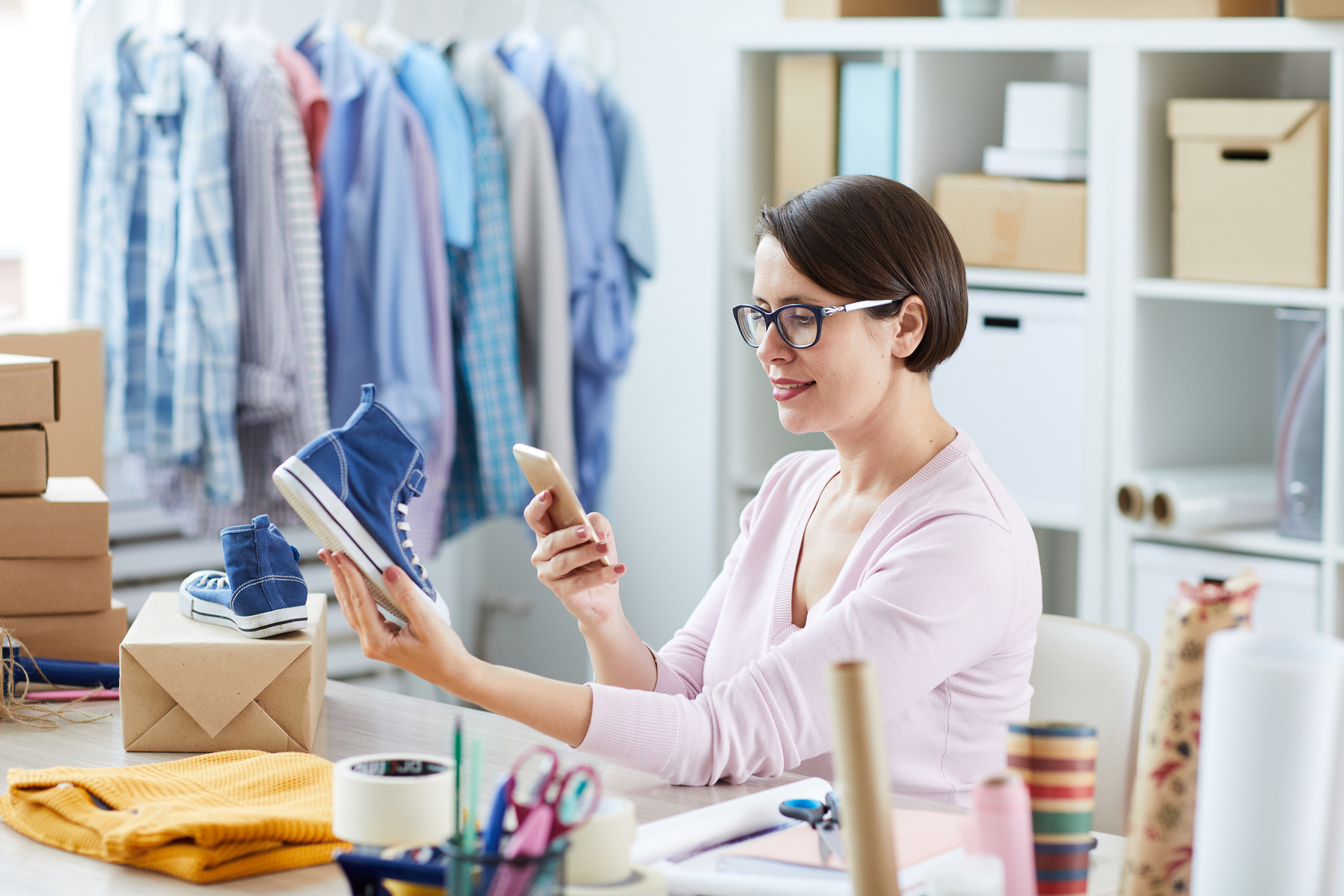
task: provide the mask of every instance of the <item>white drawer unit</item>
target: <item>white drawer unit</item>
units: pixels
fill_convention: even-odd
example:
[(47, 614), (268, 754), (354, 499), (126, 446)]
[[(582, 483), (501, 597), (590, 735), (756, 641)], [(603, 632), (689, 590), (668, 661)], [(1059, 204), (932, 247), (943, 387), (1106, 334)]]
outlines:
[(972, 289), (969, 296), (969, 320), (962, 344), (950, 359), (934, 371), (931, 384), (936, 408), (949, 423), (970, 435), (990, 467), (1034, 524), (1065, 528), (1078, 527), (1083, 515), (1085, 404), (1085, 302), (1081, 296)]
[(1318, 563), (1209, 550), (1159, 543), (1139, 541), (1132, 545), (1132, 575), (1131, 628), (1148, 641), (1156, 660), (1160, 646), (1167, 602), (1176, 592), (1179, 581), (1196, 583), (1206, 578), (1227, 579), (1249, 567), (1261, 578), (1262, 585), (1252, 606), (1251, 627), (1257, 631), (1317, 632), (1321, 569)]

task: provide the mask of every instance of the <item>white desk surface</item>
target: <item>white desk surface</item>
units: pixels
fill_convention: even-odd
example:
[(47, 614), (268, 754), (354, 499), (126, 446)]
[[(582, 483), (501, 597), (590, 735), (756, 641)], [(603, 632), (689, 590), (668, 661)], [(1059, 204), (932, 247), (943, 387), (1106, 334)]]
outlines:
[[(485, 743), (481, 779), (483, 792), (526, 746), (545, 741), (564, 756), (574, 751), (519, 724), (493, 714), (329, 681), (314, 753), (335, 761), (359, 754), (390, 751), (412, 751), (451, 755), (454, 719), (462, 717), (465, 744), (478, 735)], [(8, 896), (99, 896), (103, 894), (181, 894), (206, 891), (166, 875), (109, 864), (38, 844), (0, 822), (0, 890)], [(93, 714), (112, 713), (109, 718), (86, 724), (65, 724), (54, 730), (36, 730), (8, 722), (0, 723), (0, 766), (22, 768), (123, 766), (181, 758), (185, 754), (124, 752), (118, 703), (110, 701), (91, 704)], [(704, 787), (673, 787), (652, 776), (613, 765), (602, 767), (604, 790), (629, 797), (635, 803), (638, 823), (647, 822), (798, 779), (797, 775)], [(209, 885), (209, 896), (234, 893), (344, 896), (349, 892), (337, 865), (327, 865)], [(1108, 896), (1116, 892), (1124, 839), (1100, 833), (1091, 873), (1089, 893)], [(898, 805), (959, 811), (941, 805), (897, 796)]]

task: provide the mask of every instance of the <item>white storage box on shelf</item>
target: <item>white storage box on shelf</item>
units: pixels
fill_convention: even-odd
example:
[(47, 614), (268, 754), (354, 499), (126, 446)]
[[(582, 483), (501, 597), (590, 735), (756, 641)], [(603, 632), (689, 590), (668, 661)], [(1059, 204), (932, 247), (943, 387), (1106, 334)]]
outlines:
[(1029, 150), (1064, 153), (1087, 151), (1087, 87), (1061, 82), (1029, 82), (1015, 81), (1006, 84), (1004, 148), (1015, 150)]
[(966, 333), (957, 352), (934, 372), (931, 384), (935, 403), (943, 417), (974, 440), (994, 473), (1033, 522), (1072, 529), (1079, 525), (1083, 512), (1085, 392), (1085, 303), (1081, 297), (972, 289), (969, 295), (969, 318)]
[(1259, 575), (1263, 583), (1252, 607), (1251, 628), (1258, 631), (1312, 632), (1317, 630), (1321, 567), (1317, 563), (1201, 549), (1161, 543), (1139, 541), (1131, 549), (1132, 575), (1131, 628), (1147, 640), (1156, 657), (1160, 648), (1166, 602), (1175, 594), (1179, 581), (1197, 582), (1205, 578), (1227, 579), (1249, 567)]

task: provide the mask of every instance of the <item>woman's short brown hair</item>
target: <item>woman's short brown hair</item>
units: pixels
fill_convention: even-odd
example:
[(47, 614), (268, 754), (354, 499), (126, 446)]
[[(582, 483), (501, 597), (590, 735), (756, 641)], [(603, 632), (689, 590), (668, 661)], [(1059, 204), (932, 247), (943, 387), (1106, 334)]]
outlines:
[[(965, 268), (953, 237), (932, 207), (915, 191), (898, 182), (875, 175), (835, 176), (774, 208), (763, 208), (756, 230), (757, 242), (764, 237), (776, 238), (793, 267), (825, 291), (852, 300), (921, 296), (929, 312), (925, 335), (905, 363), (909, 371), (927, 373), (953, 353), (964, 335), (968, 314)], [(893, 305), (867, 310), (877, 320), (897, 315), (901, 306)]]

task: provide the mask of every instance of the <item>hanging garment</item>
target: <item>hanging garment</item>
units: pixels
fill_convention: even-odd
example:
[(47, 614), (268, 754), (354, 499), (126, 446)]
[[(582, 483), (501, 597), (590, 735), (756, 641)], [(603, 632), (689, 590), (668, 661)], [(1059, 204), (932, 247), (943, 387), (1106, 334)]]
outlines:
[(204, 60), (189, 51), (180, 37), (131, 31), (120, 40), (114, 57), (97, 70), (85, 94), (85, 145), (80, 221), (80, 260), (76, 301), (79, 318), (103, 327), (106, 352), (106, 450), (111, 456), (136, 455), (149, 465), (177, 465), (200, 469), (208, 502), (235, 506), (243, 497), (243, 478), (236, 431), (239, 314), (234, 259), (232, 202), (229, 177), (228, 116), (225, 95)]
[(276, 59), (284, 70), (290, 82), (291, 90), (298, 106), (314, 181), (314, 189), (317, 207), (321, 209), (323, 197), (323, 184), (320, 167), (320, 161), (325, 142), (330, 113), (328, 96), (316, 72), (306, 58), (296, 50), (278, 43), (274, 49)]
[(553, 48), (545, 40), (511, 50), (502, 43), (498, 54), (545, 110), (552, 132), (563, 199), (569, 255), (575, 434), (579, 499), (589, 511), (596, 508), (610, 460), (610, 436), (614, 414), (615, 382), (626, 366), (633, 341), (631, 298), (625, 256), (616, 239), (616, 197), (610, 145), (597, 101), (574, 73), (555, 61)]
[[(425, 481), (421, 495), (409, 505), (408, 521), (415, 541), (433, 552), (439, 543), (443, 501), (448, 488), (455, 445), (456, 407), (448, 261), (443, 235), (438, 172), (431, 139), (414, 108), (409, 108), (405, 116), (413, 179), (416, 185), (416, 211), (420, 229), (425, 236), (423, 248), (431, 343), (436, 381), (444, 405), (442, 413), (434, 422), (432, 441), (426, 446)], [(399, 95), (399, 101), (411, 107), (411, 99)]]
[(497, 124), (505, 152), (518, 308), (519, 368), (533, 444), (550, 452), (566, 471), (575, 471), (572, 376), (573, 354), (570, 323), (569, 275), (563, 211), (550, 126), (536, 101), (483, 42), (469, 42), (452, 47), (452, 69), (462, 89), (483, 103)]
[[(321, 362), (308, 356), (313, 349), (313, 314), (321, 311), (320, 276), (302, 278), (295, 237), (312, 251), (317, 238), (315, 203), (296, 107), (286, 78), (273, 57), (271, 46), (236, 31), (224, 38), (212, 36), (190, 42), (193, 50), (209, 64), (225, 91), (230, 117), (230, 177), (235, 215), (234, 245), (237, 265), (239, 308), (238, 440), (242, 459), (245, 503), (248, 515), (269, 514), (279, 523), (298, 519), (272, 486), (270, 476), (275, 467), (326, 428), (325, 405), (312, 391), (316, 387), (324, 398), (326, 385), (312, 382), (311, 371)], [(217, 531), (238, 521), (234, 509), (207, 507), (198, 472), (179, 467), (149, 467), (142, 474), (153, 502), (170, 511), (188, 535)]]
[(655, 271), (657, 256), (648, 176), (642, 145), (635, 123), (619, 100), (609, 83), (603, 83), (596, 94), (611, 149), (616, 185), (617, 206), (616, 237), (626, 255), (632, 303), (636, 298), (640, 281), (651, 278)]
[(532, 492), (511, 454), (512, 445), (529, 438), (518, 371), (515, 292), (506, 175), (502, 146), (487, 110), (475, 98), (463, 97), (472, 123), (477, 204), (476, 241), (470, 253), (450, 248), (457, 375), (457, 443), (444, 514), (443, 536), (452, 536), (489, 515), (521, 513)]
[(425, 125), (437, 164), (443, 221), (441, 229), (448, 243), (463, 250), (470, 249), (474, 242), (476, 208), (471, 121), (451, 72), (440, 55), (423, 45), (410, 44), (401, 58), (397, 72), (398, 83), (414, 104)]
[(441, 414), (442, 401), (434, 381), (424, 270), (423, 237), (417, 219), (407, 137), (407, 106), (395, 98), (400, 95), (386, 62), (355, 44), (336, 27), (323, 23), (303, 36), (297, 46), (319, 74), (331, 98), (331, 120), (321, 162), (326, 192), (321, 214), (327, 335), (328, 397), (331, 427), (341, 426), (358, 403), (362, 383), (377, 383), (381, 399), (422, 446), (432, 441), (434, 420)]

